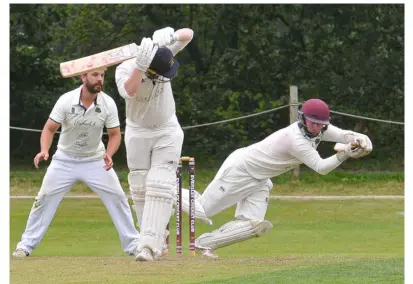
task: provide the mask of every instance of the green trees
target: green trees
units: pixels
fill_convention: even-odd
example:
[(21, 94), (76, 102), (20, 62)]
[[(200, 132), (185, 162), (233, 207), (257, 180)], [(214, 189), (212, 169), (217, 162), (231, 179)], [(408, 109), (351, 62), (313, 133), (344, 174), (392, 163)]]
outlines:
[[(236, 117), (288, 104), (289, 85), (299, 86), (299, 99), (304, 100), (314, 96), (329, 101), (332, 110), (404, 122), (404, 5), (335, 5), (298, 4), (226, 5), (222, 4), (204, 5), (72, 4), (10, 4), (10, 125), (41, 129), (59, 95), (79, 84), (78, 78), (62, 79), (59, 73), (59, 62), (88, 55), (133, 42), (139, 43), (143, 36), (151, 36), (154, 30), (168, 25), (175, 28), (190, 27), (195, 31), (195, 38), (178, 57), (181, 67), (173, 85), (178, 117), (183, 126), (198, 124)], [(231, 150), (255, 142), (289, 123), (288, 108), (280, 111), (244, 120), (185, 131), (184, 153), (213, 159), (226, 156)], [(341, 127), (364, 131), (372, 138), (375, 148), (371, 157), (382, 159), (404, 156), (404, 127), (333, 115), (333, 123)], [(39, 150), (38, 135), (11, 130), (11, 153), (13, 157), (32, 156)], [(105, 90), (118, 104), (121, 122), (124, 118), (124, 103), (116, 91), (113, 66), (106, 74)]]

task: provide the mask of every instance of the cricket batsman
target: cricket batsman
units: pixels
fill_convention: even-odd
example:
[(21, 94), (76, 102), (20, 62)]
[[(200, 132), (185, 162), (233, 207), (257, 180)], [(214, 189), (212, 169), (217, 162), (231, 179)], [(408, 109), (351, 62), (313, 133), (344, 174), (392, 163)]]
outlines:
[(128, 179), (131, 196), (133, 200), (141, 235), (136, 257), (136, 261), (151, 261), (156, 260), (162, 255), (166, 234), (166, 227), (171, 216), (176, 184), (176, 171), (181, 153), (184, 135), (176, 115), (175, 103), (172, 91), (171, 83), (177, 72), (179, 65), (178, 61), (174, 58), (176, 54), (185, 48), (192, 39), (193, 31), (187, 27), (176, 31), (171, 26), (155, 31), (152, 38), (143, 38), (139, 47), (136, 58), (124, 62), (117, 67), (115, 74), (118, 92), (126, 100), (126, 118), (125, 143), (127, 154), (127, 162), (129, 170)]

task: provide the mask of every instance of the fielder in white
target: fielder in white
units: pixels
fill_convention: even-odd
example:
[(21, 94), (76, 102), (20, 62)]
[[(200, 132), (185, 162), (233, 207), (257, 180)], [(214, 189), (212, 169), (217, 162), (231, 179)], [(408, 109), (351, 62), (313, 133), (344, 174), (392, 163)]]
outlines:
[[(101, 198), (111, 217), (118, 232), (123, 250), (131, 256), (136, 250), (140, 236), (134, 225), (133, 217), (128, 201), (113, 167), (112, 157), (118, 149), (121, 141), (120, 126), (116, 104), (113, 99), (102, 91), (105, 72), (103, 68), (81, 75), (82, 86), (64, 94), (57, 101), (43, 129), (41, 136), (41, 152), (36, 155), (34, 162), (37, 169), (40, 160), (48, 160), (50, 147), (55, 133), (60, 126), (62, 127), (56, 151), (44, 177), (42, 185), (31, 210), (24, 233), (13, 254), (14, 257), (25, 257), (30, 255), (40, 242), (49, 226), (64, 195), (69, 192), (76, 181), (83, 181)], [(102, 139), (104, 125), (107, 129), (109, 139), (106, 151)]]
[[(236, 204), (235, 219), (225, 224), (217, 230), (203, 234), (195, 240), (196, 251), (202, 255), (213, 258), (219, 258), (212, 251), (245, 240), (263, 235), (266, 231), (272, 228), (272, 223), (264, 219), (268, 207), (269, 192), (273, 186), (270, 178), (280, 175), (303, 163), (318, 173), (324, 175), (335, 169), (348, 158), (358, 158), (368, 154), (372, 151), (372, 143), (366, 135), (347, 130), (343, 130), (330, 124), (329, 108), (326, 103), (318, 99), (310, 99), (304, 103), (299, 113), (299, 121), (277, 131), (263, 140), (247, 147), (236, 150), (226, 159), (213, 180), (202, 194), (196, 197), (196, 218), (212, 223), (209, 218), (225, 209)], [(343, 150), (325, 159), (321, 158), (316, 149), (321, 141), (345, 143)], [(182, 210), (188, 213), (188, 190), (183, 188), (182, 197)], [(360, 144), (358, 148), (352, 147), (351, 143), (356, 141)]]
[(184, 135), (175, 113), (175, 103), (170, 82), (176, 74), (179, 64), (173, 57), (192, 40), (193, 30), (186, 28), (177, 30), (167, 27), (154, 32), (152, 38), (143, 38), (136, 58), (122, 63), (116, 69), (116, 81), (119, 93), (126, 100), (126, 119), (125, 142), (127, 153), (127, 163), (130, 171), (128, 177), (129, 186), (140, 229), (141, 237), (136, 260), (141, 261), (152, 261), (157, 259), (162, 255), (166, 234), (166, 227), (171, 216), (176, 184), (176, 171), (181, 153)]

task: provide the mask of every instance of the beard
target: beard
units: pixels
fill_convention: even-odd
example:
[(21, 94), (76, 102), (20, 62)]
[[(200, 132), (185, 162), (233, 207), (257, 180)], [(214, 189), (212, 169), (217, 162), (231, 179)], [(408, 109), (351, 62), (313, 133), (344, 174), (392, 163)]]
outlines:
[(86, 82), (86, 87), (89, 93), (92, 94), (96, 94), (100, 92), (103, 88), (103, 85), (101, 83), (91, 84), (88, 82)]

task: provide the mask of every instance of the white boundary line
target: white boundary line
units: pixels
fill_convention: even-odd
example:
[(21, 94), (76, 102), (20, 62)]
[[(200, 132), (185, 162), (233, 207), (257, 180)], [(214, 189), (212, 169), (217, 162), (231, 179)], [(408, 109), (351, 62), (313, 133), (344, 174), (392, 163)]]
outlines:
[(380, 196), (374, 195), (363, 195), (359, 196), (270, 196), (270, 199), (276, 199), (289, 200), (293, 199), (306, 200), (335, 200), (352, 199), (350, 200), (359, 199), (404, 199), (404, 195), (384, 195)]
[[(272, 195), (274, 196), (270, 196), (270, 199), (291, 200), (297, 199), (300, 200), (341, 200), (348, 199), (352, 200), (357, 199), (402, 199), (406, 198), (402, 195), (371, 195), (349, 196), (278, 196)], [(82, 199), (80, 198), (89, 199), (87, 198), (93, 199), (100, 198), (96, 195), (68, 195), (63, 198), (77, 198)], [(10, 199), (34, 199), (36, 196), (10, 196)], [(130, 196), (127, 197), (130, 198)]]

